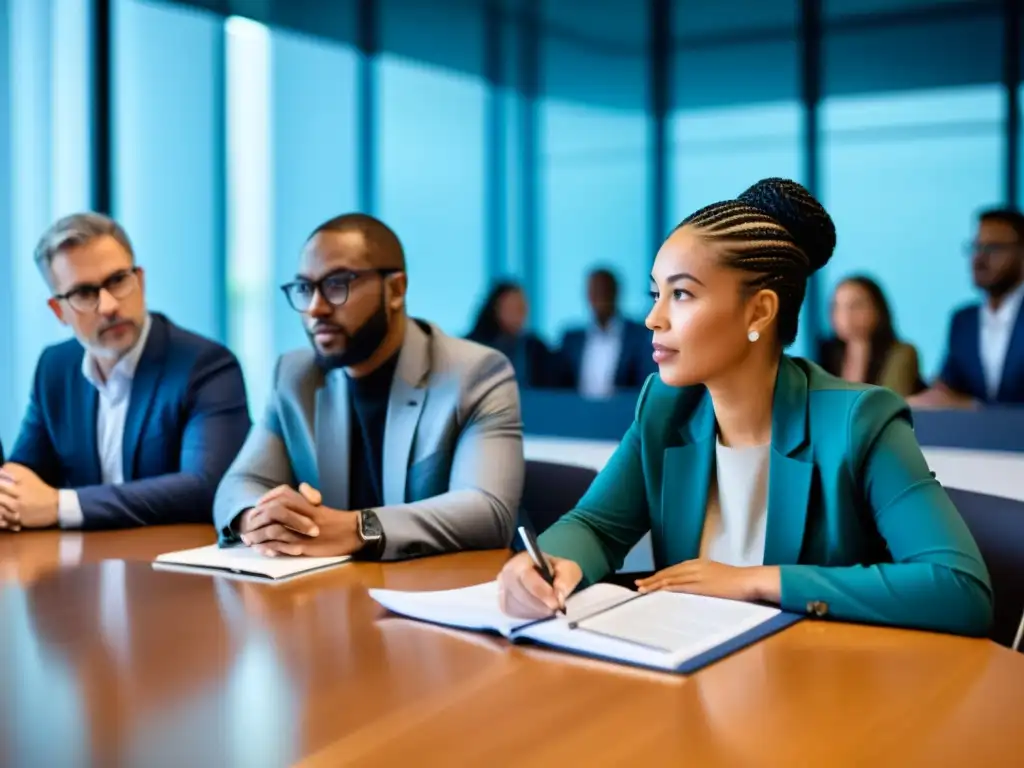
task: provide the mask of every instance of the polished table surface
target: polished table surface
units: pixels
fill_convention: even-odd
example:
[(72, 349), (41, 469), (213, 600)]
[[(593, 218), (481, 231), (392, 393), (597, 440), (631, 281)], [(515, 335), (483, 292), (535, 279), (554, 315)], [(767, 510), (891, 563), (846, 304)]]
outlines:
[(1024, 751), (1024, 656), (982, 640), (807, 620), (689, 677), (649, 673), (391, 617), (367, 596), (367, 586), (420, 590), (464, 586), (493, 578), (505, 556), (502, 552), (467, 553), (396, 564), (350, 564), (286, 584), (268, 585), (153, 570), (150, 561), (158, 553), (213, 542), (212, 528), (183, 526), (118, 532), (0, 534), (0, 766), (135, 765), (145, 766), (530, 765), (829, 765), (1020, 765)]

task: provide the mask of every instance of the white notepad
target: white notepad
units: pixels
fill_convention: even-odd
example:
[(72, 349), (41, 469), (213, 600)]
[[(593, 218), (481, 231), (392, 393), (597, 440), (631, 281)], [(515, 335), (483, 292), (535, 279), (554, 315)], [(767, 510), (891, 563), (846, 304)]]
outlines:
[(341, 564), (350, 560), (350, 556), (324, 557), (287, 556), (267, 557), (246, 546), (222, 548), (216, 544), (158, 555), (153, 564), (154, 568), (212, 575), (222, 575), (235, 578), (268, 582), (282, 582)]
[(689, 673), (799, 621), (803, 617), (763, 605), (664, 591), (642, 595), (622, 587), (600, 583), (580, 591), (566, 600), (567, 616), (558, 615), (537, 621), (526, 621), (506, 616), (499, 608), (496, 581), (467, 588), (432, 592), (406, 592), (378, 589), (368, 591), (375, 600), (392, 612), (416, 619), (459, 628), (498, 633), (513, 641), (527, 641), (583, 655), (654, 669)]

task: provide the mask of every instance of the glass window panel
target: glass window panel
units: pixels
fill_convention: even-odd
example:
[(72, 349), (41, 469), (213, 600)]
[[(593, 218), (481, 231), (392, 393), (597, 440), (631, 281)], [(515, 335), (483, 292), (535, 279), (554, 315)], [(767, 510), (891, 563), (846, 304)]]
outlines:
[(936, 374), (945, 348), (949, 319), (954, 308), (974, 297), (968, 265), (961, 248), (974, 230), (974, 214), (981, 208), (1001, 201), (1003, 184), (1005, 97), (997, 85), (898, 93), (835, 97), (824, 100), (821, 116), (823, 197), (838, 226), (839, 240), (835, 257), (823, 272), (825, 308), (835, 284), (848, 273), (865, 273), (879, 281), (887, 294), (900, 335), (918, 347), (924, 376)]
[(614, 269), (622, 280), (621, 304), (624, 314), (642, 320), (648, 306), (648, 275), (653, 257), (650, 240), (651, 179), (649, 165), (651, 124), (649, 111), (646, 7), (627, 1), (607, 0), (600, 5), (601, 13), (586, 14), (585, 3), (549, 1), (543, 4), (545, 16), (541, 46), (542, 93), (537, 105), (540, 137), (540, 223), (539, 284), (531, 291), (532, 325), (554, 343), (567, 327), (588, 323), (590, 314), (585, 299), (585, 277), (592, 268), (605, 265)]
[(7, 72), (18, 76), (5, 79), (5, 114), (10, 115), (6, 146), (8, 159), (1, 165), (11, 191), (1, 225), (10, 241), (1, 260), (0, 300), (10, 311), (10, 322), (1, 333), (13, 335), (0, 346), (11, 364), (0, 369), (0, 393), (9, 407), (0, 410), (0, 435), (9, 451), (26, 406), (38, 357), (44, 347), (68, 337), (68, 331), (55, 320), (46, 303), (50, 293), (31, 256), (41, 233), (58, 217), (91, 207), (92, 178), (91, 113), (91, 46), (88, 5), (68, 0), (9, 0), (3, 22)]
[(979, 9), (991, 9), (1000, 7), (1000, 0), (963, 0), (823, 0), (822, 15), (827, 19), (839, 19), (870, 15), (881, 17), (888, 15), (909, 12), (958, 12), (975, 5)]
[(195, 332), (221, 340), (225, 329), (224, 254), (223, 57), (223, 19), (217, 15), (181, 6), (126, 0), (113, 0), (114, 119), (115, 145), (114, 170), (114, 211), (132, 238), (140, 264), (147, 269), (147, 303), (152, 310), (166, 312), (171, 320)]
[[(438, 324), (445, 332), (458, 336), (468, 332), (474, 306), (471, 298), (480, 295), (486, 284), (485, 226), (484, 139), (487, 90), (481, 75), (483, 26), (482, 9), (451, 0), (429, 7), (406, 0), (389, 0), (381, 5), (382, 53), (377, 61), (379, 100), (377, 213), (398, 235), (405, 248), (409, 272), (409, 313)], [(452, 302), (452, 296), (466, 297)]]

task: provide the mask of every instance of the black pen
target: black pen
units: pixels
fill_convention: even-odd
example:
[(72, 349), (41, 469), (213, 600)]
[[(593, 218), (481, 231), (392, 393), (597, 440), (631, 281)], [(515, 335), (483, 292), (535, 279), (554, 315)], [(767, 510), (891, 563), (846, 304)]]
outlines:
[[(550, 568), (546, 559), (541, 552), (538, 544), (532, 533), (524, 526), (519, 526), (518, 531), (521, 538), (526, 549), (534, 563), (535, 567), (543, 579), (554, 589), (554, 576)], [(561, 604), (559, 610), (564, 615), (568, 615), (565, 606)]]

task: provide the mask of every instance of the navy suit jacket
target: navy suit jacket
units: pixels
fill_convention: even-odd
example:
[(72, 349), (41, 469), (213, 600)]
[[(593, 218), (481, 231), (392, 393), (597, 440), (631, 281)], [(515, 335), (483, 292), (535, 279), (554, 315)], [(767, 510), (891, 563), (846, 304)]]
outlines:
[(173, 325), (165, 316), (151, 312), (152, 326), (132, 383), (123, 436), (124, 484), (103, 485), (97, 443), (98, 392), (82, 373), (84, 348), (74, 339), (46, 348), (38, 362), (28, 410), (9, 461), (31, 468), (45, 482), (56, 488), (76, 489), (87, 529), (190, 522), (211, 522), (213, 497), (219, 482), (243, 444), (251, 424), (242, 374), (236, 357), (223, 346)]
[[(620, 353), (614, 382), (617, 389), (640, 389), (650, 374), (658, 372), (652, 357), (651, 333), (644, 325), (633, 321), (623, 320), (623, 333)], [(566, 386), (574, 389), (578, 388), (588, 330), (581, 328), (568, 330), (563, 337), (560, 350), (567, 372)]]
[(1005, 359), (1001, 380), (995, 400), (989, 397), (980, 355), (980, 305), (972, 305), (958, 310), (954, 315), (950, 326), (947, 353), (939, 378), (946, 386), (955, 391), (972, 397), (980, 402), (990, 404), (1024, 404), (1024, 311), (1018, 312)]

